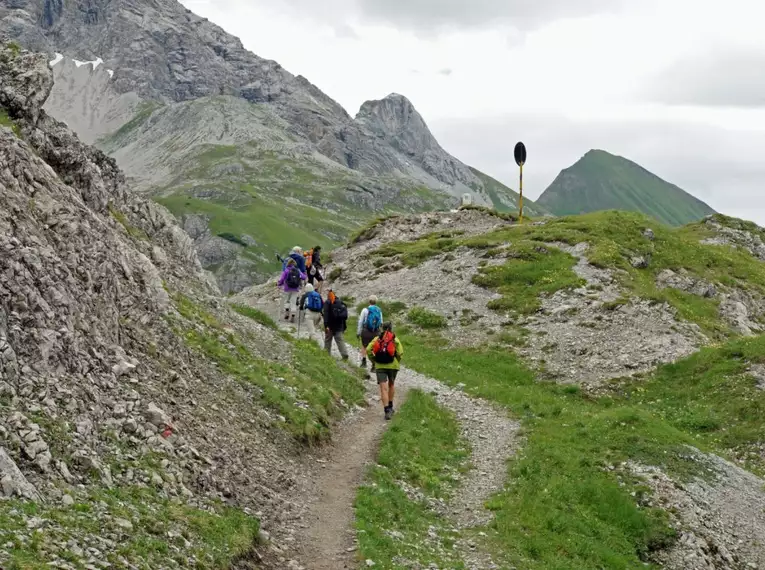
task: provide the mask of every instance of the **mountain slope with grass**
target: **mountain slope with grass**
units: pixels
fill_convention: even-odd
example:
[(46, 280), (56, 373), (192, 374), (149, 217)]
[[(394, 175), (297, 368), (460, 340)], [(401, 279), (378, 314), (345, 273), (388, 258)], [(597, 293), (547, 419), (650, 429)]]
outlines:
[(677, 226), (699, 220), (708, 215), (715, 213), (708, 205), (673, 184), (665, 181), (630, 160), (599, 150), (591, 150), (574, 165), (562, 171), (537, 200), (538, 204), (556, 215), (571, 215), (610, 209), (640, 212), (653, 217), (664, 223)]
[(86, 142), (95, 142), (116, 159), (136, 188), (157, 197), (192, 231), (203, 264), (215, 274), (224, 292), (233, 292), (260, 280), (278, 267), (273, 250), (295, 245), (339, 245), (357, 228), (380, 215), (446, 209), (456, 206), (464, 193), (471, 193), (474, 203), (512, 210), (518, 194), (450, 156), (438, 143), (410, 101), (396, 94), (364, 103), (355, 118), (308, 80), (245, 50), (240, 41), (206, 19), (198, 17), (175, 0), (95, 0), (85, 10), (72, 2), (0, 0), (0, 42), (11, 38), (23, 47), (48, 51), (57, 80), (45, 110), (74, 128)]
[(356, 372), (339, 366), (313, 344), (288, 337), (263, 313), (226, 304), (211, 275), (202, 269), (192, 243), (165, 208), (131, 191), (114, 160), (79, 141), (77, 136), (41, 109), (54, 83), (47, 56), (5, 47), (0, 48), (0, 255), (0, 568), (253, 568), (274, 560), (273, 568), (279, 567), (277, 545), (296, 533), (303, 510), (291, 491), (316, 477), (312, 448), (328, 441), (336, 422), (364, 399), (364, 389)]
[[(443, 563), (444, 544), (468, 540), (495, 561), (519, 568), (616, 568), (725, 569), (761, 567), (765, 562), (765, 489), (761, 415), (765, 405), (765, 372), (762, 348), (765, 337), (765, 231), (751, 223), (716, 215), (682, 227), (665, 226), (643, 214), (607, 211), (518, 225), (513, 219), (478, 209), (463, 209), (457, 212), (402, 216), (369, 226), (350, 244), (333, 252), (331, 287), (360, 310), (370, 294), (378, 295), (386, 320), (392, 320), (405, 347), (405, 365), (470, 395), (495, 403), (523, 424), (521, 450), (510, 460), (506, 488), (488, 501), (492, 521), (443, 536), (440, 528), (451, 528), (429, 486), (448, 477), (450, 459), (423, 469), (434, 476), (415, 482), (387, 460), (387, 446), (413, 442), (424, 427), (408, 418), (384, 438), (378, 467), (369, 476), (378, 486), (359, 490), (357, 512), (363, 521), (390, 519), (389, 505), (374, 498), (384, 490), (405, 495), (411, 503), (396, 499), (407, 525), (403, 540), (387, 525), (371, 539), (365, 533), (359, 539), (365, 553), (383, 560), (386, 569), (405, 559), (425, 565)], [(441, 545), (412, 554), (409, 544)]]

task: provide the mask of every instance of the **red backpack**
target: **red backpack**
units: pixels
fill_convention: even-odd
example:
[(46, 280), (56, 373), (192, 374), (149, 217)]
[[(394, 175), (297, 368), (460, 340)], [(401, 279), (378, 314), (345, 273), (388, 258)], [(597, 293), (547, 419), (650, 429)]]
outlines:
[(376, 363), (383, 364), (389, 364), (393, 362), (396, 354), (395, 334), (389, 331), (387, 331), (376, 338), (373, 348), (374, 359)]

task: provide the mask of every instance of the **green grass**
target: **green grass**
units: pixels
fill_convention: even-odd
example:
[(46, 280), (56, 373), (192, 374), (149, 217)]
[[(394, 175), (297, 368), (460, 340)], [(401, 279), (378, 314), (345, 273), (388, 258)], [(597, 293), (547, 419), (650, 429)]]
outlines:
[[(675, 308), (681, 318), (698, 324), (706, 334), (717, 340), (729, 337), (734, 333), (719, 315), (719, 299), (703, 298), (690, 293), (668, 288), (660, 290), (656, 284), (657, 275), (666, 268), (678, 272), (684, 269), (690, 276), (719, 285), (747, 290), (759, 295), (765, 295), (765, 265), (742, 249), (702, 244), (701, 240), (714, 234), (705, 224), (697, 223), (679, 228), (667, 227), (639, 213), (609, 211), (552, 219), (541, 225), (513, 225), (482, 235), (470, 237), (445, 237), (433, 234), (412, 242), (396, 242), (380, 248), (370, 256), (396, 257), (409, 266), (415, 266), (432, 257), (462, 247), (472, 248), (474, 255), (490, 258), (507, 258), (502, 265), (484, 264), (474, 278), (474, 283), (500, 292), (504, 296), (490, 305), (495, 309), (521, 313), (535, 312), (539, 307), (539, 296), (563, 289), (580, 286), (584, 283), (572, 270), (577, 259), (544, 243), (561, 242), (571, 245), (586, 242), (591, 246), (585, 255), (593, 266), (616, 271), (614, 275), (628, 294), (661, 303), (665, 302)], [(634, 255), (651, 258), (647, 269), (635, 269), (629, 262)], [(642, 234), (649, 227), (654, 231), (655, 238), (652, 242)], [(732, 220), (719, 219), (728, 225), (735, 224)]]
[(19, 138), (21, 137), (21, 132), (19, 127), (9, 116), (6, 110), (0, 107), (0, 126), (6, 127), (11, 129), (15, 136)]
[[(294, 356), (291, 365), (277, 363), (254, 356), (245, 343), (231, 330), (223, 326), (215, 316), (182, 295), (175, 295), (176, 309), (185, 320), (174, 324), (189, 346), (199, 351), (217, 364), (220, 370), (238, 380), (257, 387), (263, 404), (281, 416), (284, 421), (277, 423), (300, 441), (309, 444), (328, 439), (332, 422), (342, 416), (348, 405), (363, 403), (363, 387), (359, 379), (340, 368), (336, 362), (313, 342), (306, 340), (284, 340), (293, 344)], [(259, 322), (264, 320), (259, 312), (240, 309), (239, 312)], [(259, 342), (253, 336), (249, 342)]]
[[(35, 570), (48, 568), (52, 552), (71, 563), (80, 560), (67, 544), (71, 537), (80, 537), (79, 547), (87, 550), (106, 529), (119, 535), (119, 543), (105, 554), (103, 560), (120, 567), (120, 557), (139, 568), (153, 568), (173, 563), (186, 568), (191, 562), (195, 568), (212, 570), (226, 568), (239, 558), (246, 555), (256, 543), (259, 529), (258, 520), (237, 509), (216, 503), (206, 504), (205, 509), (188, 506), (163, 497), (153, 490), (134, 487), (120, 487), (112, 490), (92, 489), (86, 494), (78, 494), (74, 505), (69, 507), (8, 500), (0, 501), (0, 540), (11, 547), (4, 547), (0, 557), (2, 568)], [(47, 521), (44, 532), (27, 531), (24, 515)], [(113, 522), (117, 517), (130, 522), (133, 530), (122, 529)], [(25, 542), (19, 541), (19, 534), (32, 534), (32, 539)]]
[(709, 206), (676, 186), (661, 179), (631, 161), (597, 150), (589, 152), (575, 164), (562, 172), (538, 200), (537, 204), (557, 215), (571, 215), (606, 210), (620, 210), (640, 212), (667, 224), (677, 226), (698, 220), (714, 212)]
[(671, 473), (687, 476), (699, 467), (678, 458), (684, 445), (695, 442), (693, 437), (658, 417), (622, 399), (591, 400), (575, 387), (536, 382), (533, 373), (505, 348), (444, 349), (445, 343), (437, 337), (427, 338), (399, 328), (399, 336), (404, 344), (408, 366), (453, 385), (463, 383), (467, 392), (502, 404), (524, 421), (525, 437), (522, 454), (511, 463), (508, 488), (490, 502), (497, 518), (492, 525), (496, 550), (523, 568), (582, 570), (594, 568), (638, 568), (647, 560), (649, 553), (667, 544), (674, 536), (662, 511), (638, 507), (631, 492), (644, 493), (645, 489), (635, 482), (605, 468), (629, 459), (662, 466)]
[[(355, 505), (360, 558), (374, 560), (376, 568), (389, 569), (401, 568), (400, 558), (419, 563), (424, 567), (434, 564), (441, 568), (464, 568), (463, 563), (448, 553), (456, 535), (427, 505), (426, 498), (449, 498), (455, 486), (455, 475), (465, 468), (469, 450), (460, 435), (459, 424), (452, 414), (439, 406), (433, 397), (418, 390), (412, 390), (407, 400), (394, 418), (382, 441), (377, 464), (368, 471), (365, 484), (358, 489)], [(425, 500), (410, 499), (399, 485), (400, 480), (419, 490)], [(443, 549), (438, 549), (429, 535), (435, 534)]]
[(239, 304), (233, 304), (232, 309), (241, 314), (265, 326), (274, 330), (279, 330), (278, 326), (274, 320), (267, 314), (255, 308)]
[(407, 320), (423, 329), (439, 329), (446, 328), (447, 324), (446, 318), (442, 315), (430, 311), (421, 307), (414, 307), (407, 312)]
[(491, 526), (496, 532), (495, 548), (522, 568), (545, 569), (637, 568), (650, 559), (650, 553), (674, 540), (664, 512), (637, 506), (638, 499), (648, 490), (618, 468), (627, 459), (661, 467), (678, 480), (706, 475), (706, 466), (689, 457), (687, 444), (736, 460), (760, 474), (765, 466), (758, 449), (765, 435), (762, 418), (765, 407), (765, 392), (756, 388), (754, 379), (746, 373), (752, 363), (765, 363), (765, 336), (733, 340), (721, 346), (706, 348), (684, 360), (661, 367), (647, 378), (615, 381), (610, 395), (598, 398), (582, 393), (577, 387), (539, 382), (528, 368), (506, 349), (488, 346), (478, 349), (445, 348), (446, 342), (437, 335), (425, 336), (400, 327), (397, 332), (405, 347), (407, 365), (452, 385), (463, 383), (467, 393), (503, 404), (524, 423), (525, 437), (522, 454), (511, 462), (508, 487), (490, 501), (497, 520)]
[(110, 203), (109, 208), (110, 215), (119, 223), (120, 223), (129, 235), (137, 239), (148, 241), (149, 238), (145, 231), (130, 224), (126, 216), (122, 212), (118, 210)]
[(698, 443), (730, 458), (742, 460), (747, 468), (761, 474), (765, 474), (765, 461), (760, 452), (760, 444), (765, 438), (765, 391), (757, 388), (755, 379), (746, 372), (752, 363), (765, 363), (765, 336), (734, 340), (721, 346), (703, 348), (689, 358), (662, 367), (646, 380), (629, 383), (619, 389), (624, 391), (623, 397), (632, 404), (648, 410), (680, 430), (691, 433)]

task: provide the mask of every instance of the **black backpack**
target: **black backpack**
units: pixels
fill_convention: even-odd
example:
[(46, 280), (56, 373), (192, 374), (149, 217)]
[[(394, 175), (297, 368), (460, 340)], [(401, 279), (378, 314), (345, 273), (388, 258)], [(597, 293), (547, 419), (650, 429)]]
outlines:
[(286, 280), (286, 284), (289, 288), (294, 289), (298, 289), (301, 287), (302, 283), (301, 275), (299, 269), (294, 265), (290, 267)]
[(332, 304), (331, 310), (332, 320), (335, 322), (340, 322), (347, 321), (348, 317), (348, 313), (346, 305), (342, 301), (338, 299)]

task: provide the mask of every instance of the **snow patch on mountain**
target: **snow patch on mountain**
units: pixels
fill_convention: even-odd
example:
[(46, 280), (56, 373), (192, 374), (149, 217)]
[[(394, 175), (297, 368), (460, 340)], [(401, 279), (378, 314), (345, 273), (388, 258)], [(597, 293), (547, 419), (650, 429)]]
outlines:
[(92, 64), (94, 70), (100, 65), (104, 63), (103, 59), (99, 57), (96, 60), (92, 61), (80, 61), (75, 59), (73, 60), (75, 64), (78, 68), (83, 66), (84, 65)]
[(50, 68), (56, 65), (61, 62), (64, 58), (63, 54), (56, 52), (55, 55), (54, 59), (49, 61)]

